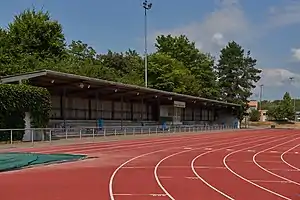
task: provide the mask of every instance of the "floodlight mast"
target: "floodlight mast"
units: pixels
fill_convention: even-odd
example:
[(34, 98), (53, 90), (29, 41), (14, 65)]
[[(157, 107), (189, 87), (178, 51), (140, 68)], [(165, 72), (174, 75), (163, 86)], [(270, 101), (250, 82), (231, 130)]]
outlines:
[(144, 14), (144, 46), (145, 44), (144, 49), (145, 47), (144, 52), (144, 70), (145, 76), (144, 74), (145, 78), (145, 87), (148, 87), (148, 58), (147, 41), (147, 11), (151, 9), (152, 7), (152, 3), (148, 3), (148, 0), (146, 0), (143, 2)]
[[(295, 95), (293, 99), (292, 97), (293, 101), (293, 105), (294, 113), (294, 117), (295, 123), (297, 121), (296, 108), (296, 98)], [(295, 79), (295, 77), (289, 77), (290, 83), (292, 86), (292, 83)], [(291, 97), (291, 94), (290, 95)]]

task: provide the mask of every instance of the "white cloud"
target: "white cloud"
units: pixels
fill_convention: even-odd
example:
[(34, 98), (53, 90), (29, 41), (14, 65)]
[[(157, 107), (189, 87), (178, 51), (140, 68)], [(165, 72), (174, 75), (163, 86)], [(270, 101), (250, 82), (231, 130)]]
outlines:
[(269, 11), (270, 15), (269, 24), (269, 26), (275, 27), (282, 26), (290, 25), (300, 23), (300, 2), (298, 1), (290, 0), (286, 0), (282, 6), (272, 6)]
[(186, 35), (191, 40), (196, 42), (197, 47), (205, 51), (210, 52), (214, 54), (218, 52), (229, 40), (236, 40), (239, 42), (245, 42), (250, 40), (254, 31), (251, 24), (247, 19), (243, 10), (239, 4), (238, 0), (218, 0), (217, 3), (216, 9), (205, 17), (204, 20), (171, 30), (159, 30), (154, 33), (153, 38), (158, 35), (165, 34), (178, 35), (182, 34)]
[(300, 48), (295, 48), (291, 49), (293, 59), (298, 62), (300, 61)]
[[(284, 69), (263, 69), (261, 76), (261, 79), (257, 85), (263, 84), (264, 86), (271, 87), (275, 87), (291, 84), (298, 87), (300, 86), (300, 74), (294, 73), (288, 70)], [(292, 82), (291, 83), (290, 79), (288, 79), (292, 77), (294, 78)]]
[[(161, 34), (166, 34), (177, 35), (184, 34), (191, 40), (196, 42), (197, 47), (207, 52), (217, 55), (220, 49), (230, 40), (235, 40), (247, 49), (247, 46), (257, 43), (262, 36), (268, 36), (274, 29), (293, 24), (300, 23), (300, 1), (292, 1), (286, 0), (282, 6), (273, 6), (269, 8), (269, 12), (265, 12), (265, 18), (258, 23), (254, 23), (247, 17), (245, 12), (239, 3), (239, 0), (216, 0), (216, 8), (213, 12), (209, 13), (200, 21), (191, 23), (185, 26), (179, 27), (169, 30), (159, 30), (154, 32), (153, 38)], [(291, 84), (296, 87), (300, 87), (300, 74), (295, 73), (283, 68), (264, 68), (258, 85), (263, 84), (267, 87), (274, 88)], [(300, 62), (300, 49), (295, 48), (291, 50), (291, 52), (294, 59)], [(294, 82), (290, 84), (289, 77), (294, 77)], [(263, 57), (264, 52), (260, 52), (260, 56)], [(269, 55), (268, 51), (265, 55)]]

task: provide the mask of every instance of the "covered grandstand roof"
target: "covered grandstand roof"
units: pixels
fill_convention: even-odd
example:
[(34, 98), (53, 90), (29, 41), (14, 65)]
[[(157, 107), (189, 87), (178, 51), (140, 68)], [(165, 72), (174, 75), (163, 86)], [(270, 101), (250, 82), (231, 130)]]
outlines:
[(35, 85), (48, 88), (51, 87), (67, 86), (71, 89), (78, 89), (78, 84), (83, 84), (88, 85), (88, 89), (99, 89), (104, 90), (110, 88), (115, 90), (119, 90), (127, 93), (127, 95), (132, 93), (133, 94), (141, 93), (141, 95), (150, 96), (162, 96), (174, 99), (180, 101), (189, 101), (206, 102), (212, 104), (231, 106), (238, 107), (241, 105), (230, 103), (198, 97), (171, 92), (163, 91), (155, 89), (142, 87), (134, 85), (125, 84), (121, 83), (83, 76), (54, 71), (48, 70), (42, 70), (33, 72), (16, 75), (6, 76), (0, 78), (0, 83), (13, 83), (18, 82), (22, 80), (30, 80)]

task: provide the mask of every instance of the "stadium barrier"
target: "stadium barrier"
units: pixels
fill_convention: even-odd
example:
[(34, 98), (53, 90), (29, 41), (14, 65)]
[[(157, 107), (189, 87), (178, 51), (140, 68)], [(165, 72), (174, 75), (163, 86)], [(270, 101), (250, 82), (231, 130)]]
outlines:
[[(238, 128), (234, 126), (220, 125), (173, 125), (164, 127), (162, 126), (138, 126), (131, 127), (129, 126), (121, 128), (122, 127), (107, 127), (101, 128), (97, 127), (79, 128), (42, 128), (20, 129), (0, 129), (0, 137), (5, 135), (7, 139), (1, 142), (0, 144), (8, 144), (12, 145), (16, 143), (30, 143), (33, 145), (39, 142), (52, 142), (60, 140), (83, 139), (106, 138), (112, 136), (127, 136), (150, 135), (166, 134), (179, 133), (193, 133), (208, 131), (225, 130), (234, 129)], [(23, 135), (22, 141), (15, 138), (20, 138), (20, 134)]]

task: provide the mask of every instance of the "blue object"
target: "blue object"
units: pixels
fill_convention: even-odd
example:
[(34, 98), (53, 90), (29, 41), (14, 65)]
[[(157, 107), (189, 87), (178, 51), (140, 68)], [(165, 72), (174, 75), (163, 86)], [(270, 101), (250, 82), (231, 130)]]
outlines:
[(162, 130), (167, 130), (168, 128), (166, 122), (163, 122), (162, 126)]
[(234, 129), (237, 129), (238, 127), (238, 119), (235, 119), (234, 124)]
[(97, 121), (98, 127), (101, 131), (103, 127), (103, 120), (102, 119), (98, 119)]

